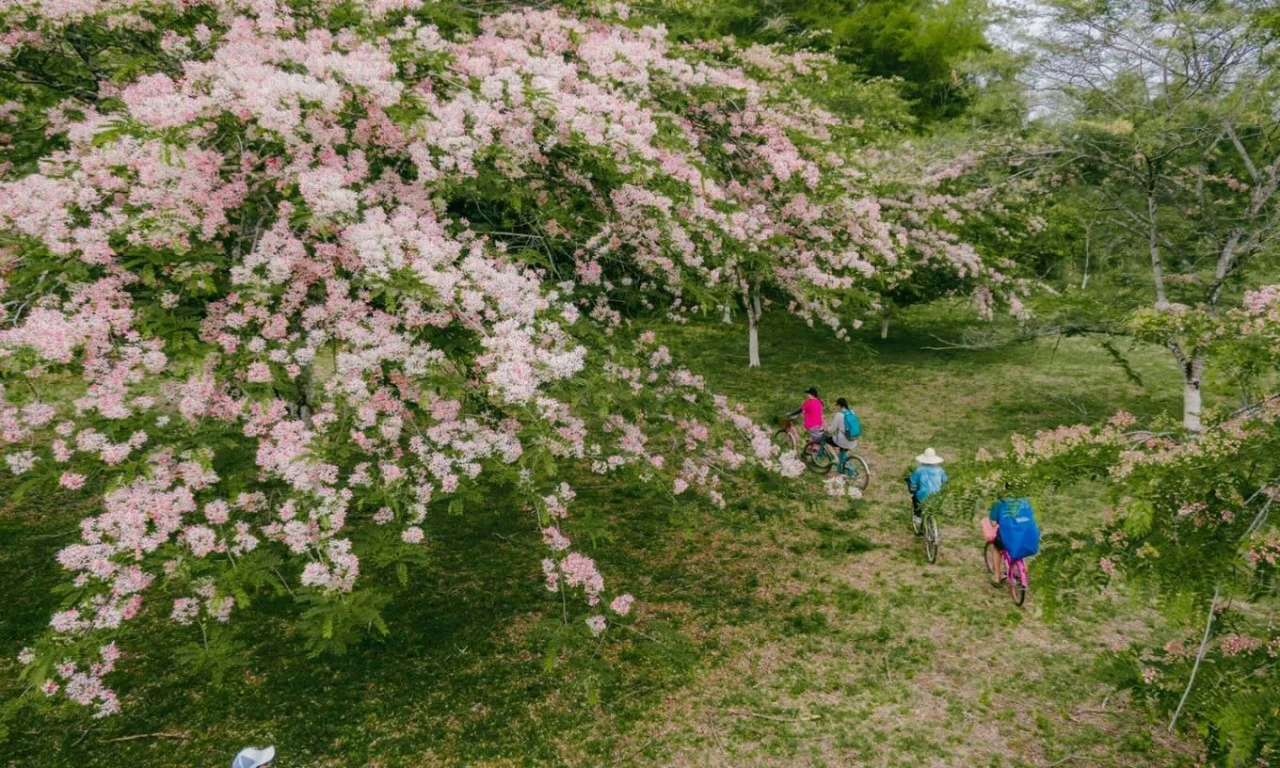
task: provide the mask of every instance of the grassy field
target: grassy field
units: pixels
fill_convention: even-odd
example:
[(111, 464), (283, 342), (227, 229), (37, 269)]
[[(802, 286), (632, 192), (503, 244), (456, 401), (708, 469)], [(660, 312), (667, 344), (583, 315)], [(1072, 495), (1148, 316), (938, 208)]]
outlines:
[[(1103, 594), (1049, 618), (1034, 591), (1022, 610), (989, 584), (982, 568), (974, 510), (948, 509), (939, 563), (929, 566), (910, 530), (901, 477), (926, 445), (961, 466), (980, 446), (998, 450), (1009, 433), (1101, 418), (1122, 407), (1145, 417), (1179, 410), (1177, 375), (1163, 350), (1135, 349), (1130, 357), (1144, 384), (1131, 383), (1097, 346), (1080, 339), (1047, 340), (997, 351), (943, 352), (922, 349), (955, 334), (957, 319), (937, 310), (904, 317), (888, 342), (868, 333), (849, 346), (775, 315), (763, 327), (761, 371), (745, 369), (745, 328), (714, 323), (662, 329), (663, 339), (717, 389), (747, 404), (765, 420), (793, 407), (807, 385), (854, 402), (866, 430), (863, 447), (876, 475), (865, 501), (811, 504), (790, 483), (769, 483), (722, 510), (642, 489), (584, 485), (575, 515), (609, 541), (596, 552), (611, 586), (635, 592), (639, 600), (634, 628), (618, 628), (603, 644), (553, 642), (558, 610), (537, 579), (541, 546), (527, 520), (495, 499), (486, 507), (432, 520), (432, 562), (387, 611), (392, 634), (336, 658), (307, 659), (286, 623), (272, 619), (270, 600), (257, 602), (233, 624), (235, 652), (217, 679), (195, 663), (175, 666), (173, 652), (194, 642), (188, 634), (160, 625), (135, 659), (123, 715), (93, 722), (83, 712), (32, 705), (11, 710), (0, 744), (0, 766), (224, 766), (241, 745), (275, 743), (281, 766), (606, 765), (761, 766), (1166, 766), (1196, 763), (1196, 745), (1175, 739), (1103, 683), (1098, 656), (1115, 645), (1160, 633), (1152, 614), (1120, 593)], [(59, 497), (8, 503), (0, 513), (0, 701), (21, 693), (12, 658), (55, 608), (53, 552), (73, 539), (84, 508)], [(1088, 531), (1104, 514), (1092, 498), (1035, 498), (1041, 527), (1048, 532)]]

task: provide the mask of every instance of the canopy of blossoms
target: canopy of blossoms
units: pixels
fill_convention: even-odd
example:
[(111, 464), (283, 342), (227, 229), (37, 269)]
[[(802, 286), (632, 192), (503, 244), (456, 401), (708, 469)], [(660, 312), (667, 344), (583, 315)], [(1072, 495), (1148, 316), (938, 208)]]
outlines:
[[(975, 283), (1000, 280), (944, 227), (960, 199), (912, 195), (881, 199), (855, 161), (849, 126), (792, 92), (794, 79), (822, 77), (823, 59), (718, 43), (675, 49), (660, 28), (627, 26), (621, 5), (604, 21), (526, 9), (485, 19), (475, 34), (443, 32), (422, 0), (371, 2), (15, 0), (1, 9), (0, 55), (22, 76), (3, 80), (0, 139), (12, 149), (0, 186), (5, 328), (0, 333), (0, 429), (10, 472), (102, 500), (58, 559), (72, 581), (71, 598), (23, 661), (42, 690), (112, 713), (120, 702), (103, 678), (115, 668), (130, 621), (149, 614), (184, 624), (231, 619), (239, 603), (226, 581), (268, 550), (287, 557), (289, 590), (341, 607), (361, 593), (361, 562), (410, 562), (426, 543), (427, 516), (501, 486), (514, 486), (549, 547), (543, 568), (548, 590), (582, 594), (591, 632), (605, 631), (605, 610), (627, 615), (633, 598), (608, 592), (599, 570), (561, 530), (575, 491), (565, 480), (568, 467), (665, 483), (677, 495), (693, 487), (723, 505), (723, 477), (748, 462), (795, 476), (795, 458), (777, 456), (764, 432), (647, 334), (631, 341), (621, 311), (636, 301), (684, 317), (772, 285), (797, 313), (839, 326), (841, 313), (927, 259), (945, 262)], [(60, 78), (40, 67), (63, 56), (86, 36), (95, 42), (90, 72)]]

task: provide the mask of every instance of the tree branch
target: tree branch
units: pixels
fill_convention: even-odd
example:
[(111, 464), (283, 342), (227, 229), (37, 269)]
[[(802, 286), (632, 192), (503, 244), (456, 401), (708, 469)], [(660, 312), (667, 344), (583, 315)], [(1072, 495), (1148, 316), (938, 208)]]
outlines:
[(1205, 654), (1209, 639), (1220, 590), (1220, 586), (1215, 588), (1214, 596), (1209, 609), (1204, 633), (1187, 686), (1171, 719), (1167, 731), (1172, 732), (1189, 696), (1201, 663)]
[(1249, 173), (1255, 184), (1260, 182), (1261, 178), (1258, 170), (1248, 152), (1237, 135), (1230, 121), (1224, 118), (1223, 123), (1223, 127), (1225, 131)]

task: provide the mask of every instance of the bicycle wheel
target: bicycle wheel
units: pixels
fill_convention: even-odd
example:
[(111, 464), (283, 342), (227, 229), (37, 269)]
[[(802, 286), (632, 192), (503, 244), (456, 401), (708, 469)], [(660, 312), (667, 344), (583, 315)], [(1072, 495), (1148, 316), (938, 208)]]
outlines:
[(861, 491), (866, 489), (869, 482), (870, 471), (869, 466), (863, 457), (856, 454), (850, 454), (846, 463), (846, 468), (852, 468), (854, 473), (851, 479), (852, 485)]
[(1028, 588), (1026, 566), (1023, 561), (1019, 560), (1011, 564), (1009, 571), (1009, 582), (1012, 599), (1016, 605), (1021, 606), (1025, 601)]
[(786, 452), (795, 455), (799, 452), (796, 438), (794, 431), (784, 429), (776, 431), (772, 438), (773, 444), (779, 448), (785, 456)]
[(926, 557), (930, 563), (936, 562), (940, 543), (940, 534), (936, 518), (932, 513), (926, 513), (923, 524), (924, 532), (924, 542)]
[(816, 448), (811, 447), (805, 450), (805, 455), (806, 463), (810, 470), (819, 474), (824, 474), (829, 473), (836, 460), (830, 451), (824, 447), (820, 446)]
[(998, 586), (1002, 579), (1001, 571), (1003, 566), (1001, 553), (996, 547), (994, 542), (987, 542), (984, 552), (984, 560), (993, 585)]

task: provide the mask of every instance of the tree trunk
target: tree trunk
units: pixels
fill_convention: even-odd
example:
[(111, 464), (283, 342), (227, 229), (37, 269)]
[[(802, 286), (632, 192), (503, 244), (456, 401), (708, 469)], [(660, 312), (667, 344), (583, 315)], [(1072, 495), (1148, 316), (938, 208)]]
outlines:
[(1197, 432), (1201, 430), (1202, 387), (1203, 374), (1206, 361), (1204, 357), (1198, 357), (1183, 364), (1184, 390), (1184, 427), (1189, 430)]
[(890, 319), (887, 314), (882, 316), (880, 326), (880, 337), (883, 341), (889, 337)]
[(1158, 229), (1157, 206), (1154, 187), (1148, 188), (1147, 199), (1148, 225), (1148, 244), (1152, 274), (1158, 308), (1164, 309), (1168, 303), (1165, 290), (1158, 236)]
[(749, 290), (744, 297), (745, 308), (748, 319), (749, 345), (749, 368), (761, 368), (759, 352), (758, 326), (761, 312), (761, 306), (757, 288), (754, 292)]
[(725, 324), (732, 324), (732, 317), (731, 308), (729, 304), (722, 305), (722, 322)]
[(1084, 250), (1085, 250), (1084, 268), (1081, 286), (1082, 293), (1086, 290), (1089, 279), (1090, 255), (1090, 228), (1086, 227), (1085, 232)]

